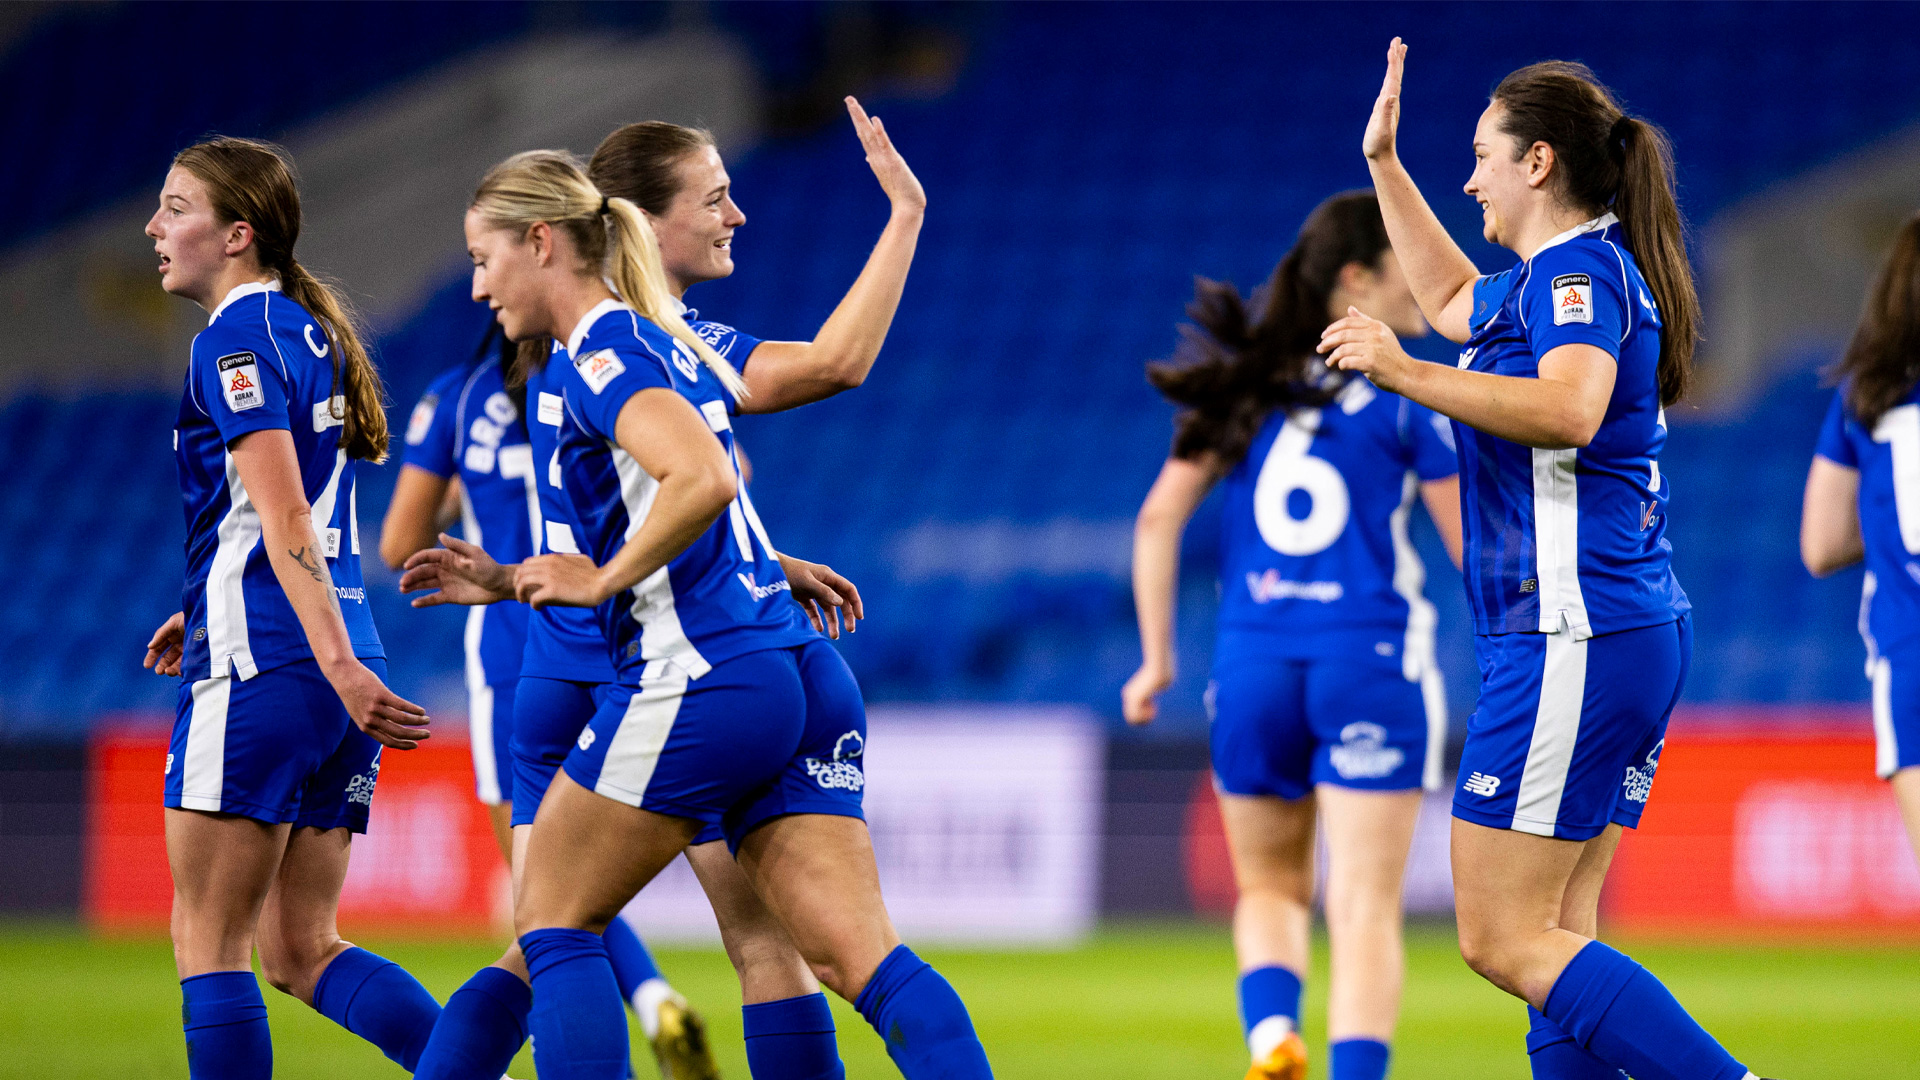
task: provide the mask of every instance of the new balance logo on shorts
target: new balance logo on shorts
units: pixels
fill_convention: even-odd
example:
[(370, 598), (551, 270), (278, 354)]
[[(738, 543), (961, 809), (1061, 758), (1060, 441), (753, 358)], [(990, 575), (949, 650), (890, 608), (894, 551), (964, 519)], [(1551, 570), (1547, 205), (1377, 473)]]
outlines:
[(1483, 797), (1492, 797), (1496, 794), (1501, 782), (1500, 778), (1476, 771), (1472, 773), (1462, 786), (1467, 792)]
[(582, 751), (587, 751), (593, 744), (596, 738), (596, 733), (590, 728), (583, 730), (577, 741), (578, 748)]

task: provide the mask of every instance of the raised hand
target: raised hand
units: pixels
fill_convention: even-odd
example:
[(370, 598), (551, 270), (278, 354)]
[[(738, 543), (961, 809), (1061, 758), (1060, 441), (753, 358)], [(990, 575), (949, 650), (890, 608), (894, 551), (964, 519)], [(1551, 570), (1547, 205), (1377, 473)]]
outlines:
[(586, 555), (538, 555), (521, 563), (514, 577), (514, 594), (518, 599), (535, 607), (554, 606), (594, 607), (606, 599), (608, 594), (601, 589), (599, 567)]
[(851, 581), (822, 564), (817, 564), (782, 554), (778, 558), (790, 583), (793, 597), (807, 613), (816, 631), (836, 640), (840, 637), (843, 623), (846, 633), (855, 632), (858, 620), (865, 618), (863, 605), (857, 589)]
[(512, 567), (503, 567), (480, 547), (443, 533), (439, 538), (444, 547), (424, 549), (407, 558), (399, 585), (403, 593), (436, 590), (412, 599), (412, 607), (421, 608), (449, 603), (474, 606), (514, 599), (514, 573)]
[(154, 670), (156, 674), (176, 677), (180, 675), (184, 636), (184, 614), (177, 612), (168, 619), (155, 632), (149, 642), (142, 667)]
[(351, 658), (326, 674), (356, 725), (384, 746), (409, 751), (430, 737), (426, 727), (429, 721), (424, 709), (390, 691), (378, 676), (357, 659)]
[(1397, 127), (1400, 117), (1400, 97), (1407, 46), (1396, 36), (1389, 45), (1387, 70), (1381, 89), (1363, 136), (1363, 155), (1370, 160), (1389, 160), (1396, 156)]
[(1380, 389), (1399, 393), (1416, 361), (1404, 351), (1393, 332), (1385, 323), (1367, 316), (1351, 305), (1346, 316), (1327, 327), (1317, 348), (1318, 352), (1327, 354), (1327, 364), (1336, 369), (1363, 373)]
[(855, 98), (849, 95), (845, 100), (849, 113), (866, 153), (866, 159), (891, 202), (896, 213), (904, 211), (916, 213), (924, 211), (927, 200), (923, 187), (892, 143), (880, 119), (876, 116), (870, 118)]

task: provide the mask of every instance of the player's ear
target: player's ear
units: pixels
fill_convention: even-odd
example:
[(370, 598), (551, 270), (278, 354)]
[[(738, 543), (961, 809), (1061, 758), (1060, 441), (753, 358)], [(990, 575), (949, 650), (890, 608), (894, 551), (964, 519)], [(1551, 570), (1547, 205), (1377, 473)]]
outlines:
[(1545, 185), (1556, 162), (1556, 156), (1552, 146), (1544, 141), (1537, 141), (1529, 149), (1527, 156), (1527, 181), (1530, 187), (1539, 188)]
[(246, 250), (251, 244), (254, 238), (254, 232), (249, 223), (242, 221), (230, 224), (225, 244), (225, 253), (230, 257), (237, 256)]
[(528, 228), (525, 239), (531, 248), (531, 253), (537, 266), (546, 267), (551, 261), (553, 250), (553, 238), (551, 225), (546, 222), (536, 222)]

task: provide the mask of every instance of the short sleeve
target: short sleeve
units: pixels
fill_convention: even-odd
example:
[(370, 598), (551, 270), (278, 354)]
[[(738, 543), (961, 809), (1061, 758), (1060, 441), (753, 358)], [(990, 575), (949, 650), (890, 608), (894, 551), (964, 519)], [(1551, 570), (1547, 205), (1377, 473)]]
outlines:
[(1852, 441), (1847, 434), (1848, 419), (1844, 401), (1845, 390), (1843, 388), (1835, 393), (1821, 430), (1816, 447), (1816, 455), (1822, 457), (1849, 468), (1859, 469), (1858, 455)]
[[(645, 389), (673, 389), (663, 360), (642, 342), (638, 345), (596, 349), (583, 353), (570, 361), (573, 374), (567, 378), (567, 403), (581, 427), (595, 437), (612, 439), (619, 413), (629, 399)], [(570, 363), (564, 354), (554, 357), (553, 363)]]
[(744, 370), (752, 353), (761, 343), (760, 339), (725, 324), (702, 321), (691, 324), (691, 329), (717, 352), (723, 358), (727, 360), (738, 370)]
[(1445, 417), (1422, 405), (1408, 402), (1406, 437), (1411, 453), (1413, 470), (1421, 481), (1441, 480), (1458, 474), (1459, 464), (1451, 422)]
[(1514, 273), (1510, 269), (1496, 274), (1485, 275), (1475, 279), (1472, 288), (1472, 308), (1469, 318), (1469, 327), (1476, 330), (1498, 313), (1510, 289)]
[(455, 454), (456, 434), (454, 420), (458, 399), (458, 378), (465, 371), (457, 370), (442, 375), (425, 391), (412, 410), (405, 433), (405, 464), (415, 466), (443, 478), (453, 478), (457, 467)]
[(291, 430), (286, 372), (271, 338), (263, 331), (249, 332), (243, 327), (229, 327), (217, 322), (195, 338), (191, 355), (191, 376), (197, 404), (207, 413), (226, 444), (254, 431), (272, 429)]
[(1617, 360), (1631, 315), (1621, 267), (1612, 246), (1576, 240), (1559, 244), (1535, 255), (1520, 304), (1527, 338), (1536, 360), (1566, 344), (1593, 345)]

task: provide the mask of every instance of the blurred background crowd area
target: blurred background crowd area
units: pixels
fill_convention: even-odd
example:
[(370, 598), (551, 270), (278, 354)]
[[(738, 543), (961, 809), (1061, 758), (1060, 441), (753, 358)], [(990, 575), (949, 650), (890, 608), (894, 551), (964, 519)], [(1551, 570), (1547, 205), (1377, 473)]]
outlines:
[[(1866, 781), (1859, 571), (1816, 583), (1797, 561), (1800, 488), (1828, 396), (1817, 374), (1846, 340), (1870, 274), (1895, 229), (1920, 203), (1920, 7), (1896, 4), (977, 4), (973, 3), (11, 4), (0, 15), (0, 132), (16, 153), (0, 182), (0, 555), (11, 586), (0, 595), (0, 846), (39, 869), (8, 892), (11, 907), (79, 907), (103, 817), (103, 739), (152, 739), (172, 719), (177, 685), (139, 668), (146, 638), (178, 606), (184, 530), (169, 443), (189, 341), (205, 314), (161, 292), (142, 230), (172, 152), (211, 132), (272, 137), (292, 149), (304, 179), (303, 263), (342, 282), (366, 315), (398, 424), (433, 375), (474, 355), (488, 315), (469, 300), (460, 216), (480, 172), (512, 151), (550, 145), (585, 154), (618, 123), (650, 118), (702, 125), (716, 133), (748, 221), (733, 242), (738, 272), (688, 294), (699, 313), (771, 339), (810, 337), (856, 275), (887, 213), (838, 101), (850, 91), (881, 117), (929, 192), (928, 220), (896, 324), (868, 384), (822, 405), (736, 425), (755, 466), (754, 499), (781, 548), (844, 571), (860, 585), (871, 620), (839, 645), (877, 706), (1071, 714), (1092, 739), (1087, 900), (1097, 911), (1217, 909), (1232, 893), (1206, 803), (1204, 689), (1216, 602), (1217, 508), (1205, 508), (1188, 533), (1179, 619), (1180, 676), (1152, 730), (1124, 731), (1117, 690), (1139, 660), (1128, 579), (1132, 517), (1169, 444), (1171, 410), (1143, 381), (1142, 364), (1170, 354), (1195, 275), (1258, 285), (1318, 200), (1368, 182), (1358, 143), (1392, 34), (1411, 43), (1401, 150), (1438, 214), (1485, 272), (1512, 260), (1478, 238), (1478, 208), (1463, 194), (1473, 122), (1502, 74), (1543, 57), (1585, 60), (1638, 113), (1670, 131), (1708, 319), (1699, 392), (1670, 414), (1671, 539), (1697, 622), (1686, 729), (1746, 747), (1801, 738), (1754, 777), (1833, 742), (1844, 792), (1786, 787), (1724, 821), (1729, 908), (1799, 885), (1739, 884), (1742, 862), (1834, 830), (1816, 815), (1858, 802), (1862, 840), (1813, 914), (1878, 910), (1865, 896), (1904, 896), (1886, 918), (1920, 916), (1920, 869), (1886, 885), (1885, 802)], [(396, 686), (459, 731), (462, 613), (410, 610), (367, 543), (363, 563)], [(1420, 519), (1457, 744), (1477, 683), (1459, 578)], [(361, 532), (375, 536), (398, 462), (361, 469)], [(1452, 347), (1431, 336), (1410, 349), (1444, 362)], [(1009, 733), (996, 767), (1017, 765), (1020, 741)], [(1445, 905), (1443, 849), (1428, 888)]]

